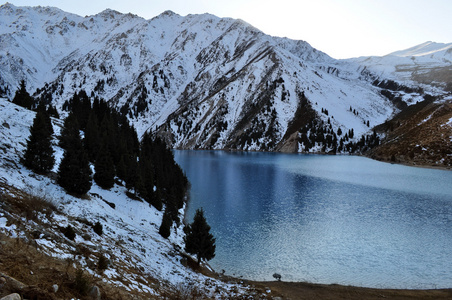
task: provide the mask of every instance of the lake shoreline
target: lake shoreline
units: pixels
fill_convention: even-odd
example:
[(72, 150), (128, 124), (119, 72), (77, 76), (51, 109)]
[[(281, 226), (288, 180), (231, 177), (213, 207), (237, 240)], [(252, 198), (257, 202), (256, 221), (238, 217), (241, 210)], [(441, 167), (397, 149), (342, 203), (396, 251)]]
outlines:
[(347, 299), (351, 300), (370, 299), (380, 299), (384, 298), (395, 299), (452, 299), (452, 289), (434, 289), (422, 290), (400, 289), (383, 289), (349, 286), (334, 284), (327, 285), (303, 282), (295, 282), (273, 281), (268, 282), (252, 281), (248, 281), (247, 283), (254, 286), (258, 289), (263, 291), (270, 290), (273, 297), (282, 297), (282, 299)]
[(282, 299), (344, 299), (351, 300), (374, 299), (380, 299), (384, 298), (400, 300), (405, 299), (452, 299), (452, 288), (426, 289), (404, 289), (382, 288), (375, 288), (335, 284), (326, 284), (306, 282), (274, 281), (256, 281), (230, 276), (221, 275), (213, 270), (205, 261), (196, 271), (206, 276), (229, 283), (234, 282), (250, 288), (271, 297), (279, 297)]
[[(295, 152), (268, 151), (260, 150), (249, 150), (223, 149), (197, 149), (194, 151), (212, 151), (235, 152), (266, 153), (270, 153), (293, 154), (313, 155), (330, 156), (335, 156), (333, 155), (342, 156), (355, 156), (368, 158), (377, 161), (385, 163), (400, 165), (411, 167), (441, 170), (452, 171), (452, 168), (444, 166), (438, 165), (432, 165), (428, 163), (420, 163), (405, 161), (392, 161), (374, 157), (368, 154), (359, 154), (353, 153), (355, 154), (345, 153), (333, 153), (315, 152), (311, 153)], [(173, 150), (193, 151), (193, 149), (174, 148)]]

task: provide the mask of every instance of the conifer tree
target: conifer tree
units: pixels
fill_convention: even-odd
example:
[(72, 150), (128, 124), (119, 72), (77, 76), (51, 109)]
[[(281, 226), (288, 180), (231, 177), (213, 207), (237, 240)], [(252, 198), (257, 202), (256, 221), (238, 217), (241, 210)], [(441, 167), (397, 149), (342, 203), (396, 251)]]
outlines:
[(18, 105), (28, 109), (31, 109), (33, 105), (34, 101), (33, 97), (30, 96), (26, 89), (26, 85), (24, 80), (22, 80), (18, 89), (16, 92), (12, 102)]
[(202, 259), (209, 260), (215, 257), (215, 239), (210, 232), (211, 227), (207, 223), (205, 218), (203, 208), (196, 210), (193, 223), (188, 225), (184, 228), (186, 235), (184, 238), (185, 244), (185, 251), (191, 254), (196, 255), (198, 264), (199, 265)]
[(54, 133), (53, 126), (51, 120), (51, 115), (47, 109), (46, 109), (44, 105), (40, 104), (37, 108), (37, 111), (38, 113), (41, 109), (41, 113), (44, 115), (44, 119), (47, 125), (47, 128), (50, 134), (53, 135)]
[(112, 188), (114, 184), (115, 170), (110, 154), (105, 143), (104, 143), (101, 148), (97, 157), (94, 165), (95, 169), (95, 173), (93, 177), (95, 181), (100, 187), (104, 189), (108, 189)]
[(62, 128), (69, 134), (65, 140), (65, 151), (59, 167), (57, 180), (59, 185), (66, 189), (69, 193), (73, 193), (77, 195), (82, 195), (89, 191), (92, 185), (91, 178), (91, 169), (90, 169), (88, 157), (84, 149), (78, 128), (78, 123), (76, 119), (72, 122), (65, 122), (65, 126), (70, 124), (71, 128)]
[(86, 150), (89, 157), (90, 161), (95, 161), (96, 158), (100, 149), (100, 137), (99, 130), (97, 122), (97, 117), (93, 114), (95, 113), (91, 112), (86, 126), (84, 142), (85, 150)]
[(59, 138), (59, 146), (64, 149), (68, 149), (69, 148), (75, 143), (74, 139), (80, 139), (78, 122), (75, 116), (71, 111), (64, 121), (63, 127)]
[(27, 146), (22, 159), (23, 164), (28, 168), (37, 173), (43, 174), (49, 172), (53, 168), (55, 161), (53, 154), (54, 153), (51, 142), (53, 130), (51, 124), (50, 117), (46, 114), (45, 109), (39, 109), (37, 112), (30, 130), (30, 136), (27, 142)]
[(165, 212), (163, 216), (161, 225), (159, 229), (159, 233), (162, 237), (167, 238), (170, 236), (171, 230), (172, 221), (171, 216), (167, 213)]
[(47, 112), (50, 116), (58, 119), (59, 118), (59, 114), (56, 108), (50, 104), (48, 107)]
[(126, 162), (125, 155), (122, 155), (120, 160), (117, 166), (116, 167), (116, 176), (118, 176), (118, 178), (125, 181), (127, 177), (127, 170), (125, 160)]

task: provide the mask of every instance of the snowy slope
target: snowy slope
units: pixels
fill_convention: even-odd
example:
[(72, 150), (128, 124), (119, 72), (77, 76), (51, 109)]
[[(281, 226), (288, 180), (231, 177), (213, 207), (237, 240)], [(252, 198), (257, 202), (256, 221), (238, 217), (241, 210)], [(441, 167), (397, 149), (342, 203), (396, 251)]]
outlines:
[(430, 56), (431, 59), (435, 58), (440, 61), (447, 54), (451, 54), (452, 43), (447, 44), (443, 43), (437, 43), (429, 41), (404, 50), (394, 52), (389, 54), (390, 55), (402, 57), (421, 56)]
[[(40, 221), (63, 227), (70, 224), (77, 229), (88, 233), (92, 238), (87, 240), (78, 234), (73, 245), (59, 244), (56, 238), (47, 236), (36, 239), (40, 251), (52, 256), (64, 259), (73, 257), (78, 247), (85, 246), (96, 252), (104, 253), (113, 262), (103, 275), (96, 275), (96, 269), (90, 269), (90, 261), (82, 256), (77, 257), (77, 264), (94, 275), (103, 277), (104, 282), (122, 286), (127, 290), (133, 290), (150, 295), (158, 295), (165, 289), (170, 289), (181, 284), (198, 285), (210, 295), (218, 287), (219, 291), (218, 296), (232, 295), (229, 289), (235, 285), (209, 279), (181, 265), (181, 257), (177, 250), (182, 248), (182, 228), (173, 228), (169, 240), (162, 238), (158, 233), (163, 213), (158, 211), (147, 203), (133, 200), (127, 197), (125, 187), (116, 185), (110, 190), (103, 190), (94, 184), (88, 194), (90, 199), (80, 199), (69, 195), (50, 178), (34, 174), (20, 164), (20, 158), (24, 149), (35, 113), (29, 111), (15, 105), (4, 99), (0, 98), (0, 180), (1, 187), (12, 186), (17, 189), (27, 191), (37, 195), (46, 195), (63, 213), (54, 213), (48, 219), (43, 215)], [(5, 225), (15, 216), (0, 207), (0, 232), (13, 237), (26, 237), (25, 231), (33, 232), (38, 226), (32, 221), (22, 220), (23, 228)], [(78, 220), (100, 221), (103, 226), (104, 235), (98, 236)], [(146, 285), (146, 275), (160, 281), (160, 286)], [(56, 136), (61, 126), (60, 120), (52, 120)], [(54, 145), (57, 162), (62, 157), (62, 150)], [(127, 268), (142, 270), (142, 276), (132, 273), (127, 273)], [(206, 280), (210, 282), (210, 286), (202, 286)], [(1, 188), (0, 194), (8, 192), (5, 188)], [(240, 291), (244, 291), (248, 288), (236, 287)], [(120, 283), (116, 278), (124, 278)], [(110, 207), (113, 203), (115, 208)]]

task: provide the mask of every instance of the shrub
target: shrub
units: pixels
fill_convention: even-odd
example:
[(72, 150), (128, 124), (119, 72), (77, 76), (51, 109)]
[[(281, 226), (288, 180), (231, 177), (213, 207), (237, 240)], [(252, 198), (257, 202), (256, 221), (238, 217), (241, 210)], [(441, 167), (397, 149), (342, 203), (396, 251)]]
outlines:
[(73, 240), (75, 239), (76, 235), (76, 234), (73, 228), (69, 225), (62, 230), (63, 233), (68, 239)]
[(84, 275), (82, 270), (77, 270), (76, 272), (76, 276), (73, 283), (73, 287), (77, 294), (79, 294), (79, 296), (85, 296), (88, 294), (90, 287), (90, 281), (88, 277)]
[(97, 221), (93, 227), (94, 232), (100, 236), (103, 234), (103, 228), (102, 223), (101, 225), (99, 221)]
[(54, 203), (53, 199), (49, 197), (44, 193), (33, 190), (30, 188), (24, 191), (17, 192), (16, 197), (11, 197), (11, 199), (3, 198), (3, 201), (9, 201), (13, 207), (12, 208), (16, 209), (28, 220), (38, 221), (38, 213), (41, 213), (49, 217), (53, 212), (58, 210)]
[(98, 270), (102, 272), (103, 271), (107, 269), (109, 265), (109, 260), (103, 255), (102, 254), (99, 258), (98, 265)]

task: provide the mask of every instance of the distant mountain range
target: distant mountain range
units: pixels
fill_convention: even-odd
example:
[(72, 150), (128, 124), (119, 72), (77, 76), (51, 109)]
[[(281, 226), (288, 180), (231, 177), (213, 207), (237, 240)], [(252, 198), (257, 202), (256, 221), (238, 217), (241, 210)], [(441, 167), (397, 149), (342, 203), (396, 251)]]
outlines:
[[(310, 46), (307, 42), (269, 36), (241, 20), (217, 17), (209, 14), (180, 16), (169, 10), (148, 21), (135, 15), (106, 10), (94, 16), (82, 17), (49, 7), (16, 7), (10, 4), (0, 6), (0, 90), (4, 97), (12, 98), (20, 80), (24, 79), (30, 92), (38, 99), (54, 105), (63, 113), (63, 103), (82, 88), (90, 95), (105, 99), (132, 122), (140, 134), (149, 129), (163, 137), (173, 148), (192, 149), (220, 149), (301, 152), (349, 152), (341, 143), (358, 143), (362, 138), (373, 134), (373, 127), (392, 119), (396, 114), (419, 102), (423, 102), (426, 94), (434, 96), (432, 103), (450, 103), (452, 86), (452, 44), (425, 43), (418, 46), (381, 57), (365, 57), (343, 60), (336, 60)], [(388, 133), (380, 127), (379, 133), (384, 145)], [(380, 155), (380, 159), (388, 159), (386, 155)]]

